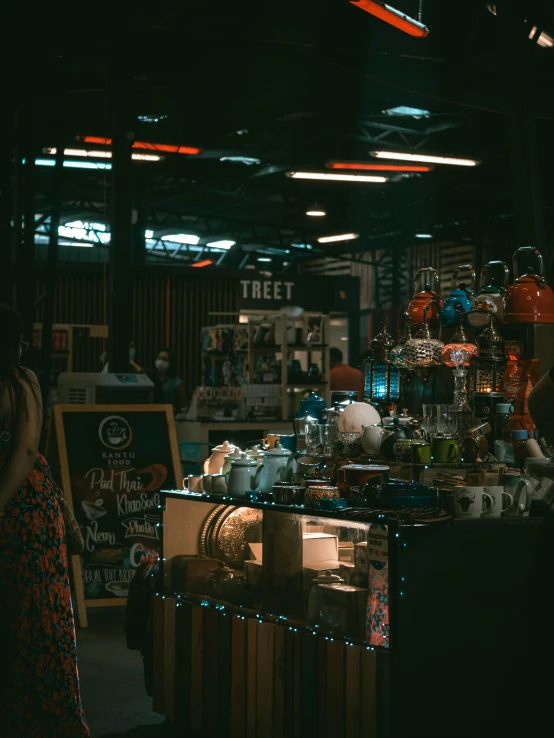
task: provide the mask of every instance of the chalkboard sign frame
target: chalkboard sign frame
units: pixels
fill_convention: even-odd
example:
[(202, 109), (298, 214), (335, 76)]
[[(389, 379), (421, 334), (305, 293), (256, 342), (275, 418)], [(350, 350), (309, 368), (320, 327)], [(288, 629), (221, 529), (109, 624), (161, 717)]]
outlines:
[[(182, 476), (180, 458), (172, 406), (168, 405), (88, 405), (77, 404), (64, 405), (54, 405), (48, 434), (46, 455), (55, 476), (60, 482), (71, 508), (74, 509), (74, 490), (72, 489), (70, 472), (71, 460), (68, 456), (68, 451), (65, 433), (64, 416), (72, 414), (94, 414), (107, 417), (122, 414), (154, 414), (163, 415), (167, 431), (167, 442), (172, 464), (172, 471), (178, 487), (182, 485)], [(70, 562), (71, 575), (75, 593), (77, 621), (80, 627), (86, 628), (88, 624), (86, 611), (88, 607), (124, 606), (128, 600), (124, 597), (118, 597), (107, 599), (96, 599), (86, 598), (85, 594), (80, 556), (72, 556)]]

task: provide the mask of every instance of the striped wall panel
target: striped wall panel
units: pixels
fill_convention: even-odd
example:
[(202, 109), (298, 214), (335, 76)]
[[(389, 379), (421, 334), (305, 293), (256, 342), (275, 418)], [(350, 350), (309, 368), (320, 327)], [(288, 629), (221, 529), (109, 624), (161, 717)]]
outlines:
[[(200, 349), (199, 336), (202, 327), (217, 322), (232, 322), (233, 318), (211, 318), (210, 313), (238, 313), (239, 287), (238, 280), (177, 274), (170, 276), (146, 273), (135, 275), (133, 287), (133, 317), (132, 336), (136, 346), (137, 362), (146, 370), (152, 368), (157, 352), (169, 346), (176, 352), (179, 371), (185, 383), (186, 391), (189, 396), (200, 379)], [(100, 271), (87, 274), (60, 273), (54, 301), (54, 322), (66, 324), (106, 324), (104, 274)], [(102, 351), (102, 341), (81, 336), (75, 346), (74, 371), (95, 371), (100, 369), (99, 357)], [(44, 283), (39, 276), (35, 293), (38, 301), (45, 293)], [(44, 312), (43, 303), (37, 306), (35, 321), (42, 322)]]

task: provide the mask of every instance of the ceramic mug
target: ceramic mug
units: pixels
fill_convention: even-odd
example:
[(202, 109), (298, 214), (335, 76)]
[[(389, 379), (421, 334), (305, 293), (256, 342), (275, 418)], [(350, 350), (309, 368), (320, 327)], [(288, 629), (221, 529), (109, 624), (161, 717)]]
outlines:
[(489, 507), (493, 505), (493, 499), (490, 494), (486, 493), (483, 487), (464, 486), (453, 487), (452, 493), (454, 508), (454, 514), (456, 518), (469, 519), (479, 519), (487, 508), (487, 499)]
[(225, 494), (227, 491), (225, 476), (221, 474), (209, 474), (203, 476), (203, 485), (204, 491), (210, 494)]
[(431, 448), (430, 444), (424, 441), (415, 439), (401, 439), (394, 444), (393, 451), (399, 461), (414, 464), (427, 464), (431, 463)]
[[(499, 517), (513, 505), (513, 496), (501, 486), (485, 486), (484, 491), (491, 496), (493, 502), (483, 514), (484, 517), (493, 518)], [(507, 505), (503, 507), (503, 497), (508, 497), (509, 501)]]
[(287, 449), (293, 452), (296, 452), (296, 434), (292, 434), (288, 435), (279, 435), (279, 442), (282, 447)]
[(194, 492), (203, 492), (203, 477), (200, 475), (189, 475), (183, 479), (183, 488), (189, 491)]
[(432, 455), (434, 463), (452, 463), (458, 460), (460, 452), (459, 442), (454, 436), (439, 437), (432, 438)]
[(270, 449), (275, 447), (275, 446), (280, 444), (280, 440), (281, 438), (280, 434), (269, 434), (262, 440), (262, 446), (266, 449)]
[(536, 484), (528, 475), (505, 475), (504, 480), (504, 487), (505, 491), (513, 496), (513, 503), (506, 509), (501, 514), (506, 517), (528, 517), (529, 515), (533, 491)]

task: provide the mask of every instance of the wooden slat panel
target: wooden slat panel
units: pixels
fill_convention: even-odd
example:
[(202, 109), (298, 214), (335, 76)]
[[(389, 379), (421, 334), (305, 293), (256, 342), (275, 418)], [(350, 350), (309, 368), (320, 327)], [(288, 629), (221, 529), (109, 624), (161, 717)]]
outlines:
[(175, 679), (175, 616), (176, 602), (175, 598), (166, 596), (163, 601), (164, 607), (164, 713), (165, 717), (172, 721), (174, 718), (174, 701)]
[(246, 734), (246, 632), (246, 622), (236, 615), (232, 617), (232, 645), (231, 668), (232, 672), (231, 681), (231, 705), (230, 738), (243, 738)]
[(218, 738), (228, 738), (230, 734), (231, 712), (232, 656), (232, 620), (230, 615), (220, 612), (218, 615), (218, 665), (217, 669), (218, 685), (218, 689), (217, 734)]
[(361, 707), (360, 703), (361, 665), (361, 646), (350, 646), (346, 648), (345, 657), (346, 661), (345, 668), (345, 738), (360, 738), (360, 711)]
[(336, 738), (344, 738), (344, 717), (345, 709), (344, 705), (345, 671), (345, 644), (341, 641), (328, 641), (327, 647), (327, 735)]
[(294, 713), (294, 691), (295, 687), (294, 678), (294, 632), (285, 627), (285, 709), (284, 713), (285, 733), (286, 736), (292, 736), (294, 721), (293, 717)]
[(229, 658), (229, 654), (219, 654), (219, 612), (206, 607), (203, 612), (203, 649), (202, 680), (203, 684), (202, 707), (202, 734), (214, 738), (218, 735), (218, 709), (214, 709), (214, 705), (219, 705), (220, 696), (218, 691), (219, 681), (218, 676), (219, 658)]
[(254, 620), (247, 621), (247, 706), (246, 710), (247, 732), (247, 738), (257, 738), (257, 723), (256, 719), (257, 699), (257, 652), (258, 622)]
[(301, 699), (302, 673), (302, 634), (297, 632), (293, 632), (294, 648), (294, 682), (293, 705), (293, 734), (294, 738), (302, 738), (301, 723), (301, 719), (302, 703)]
[(286, 676), (285, 651), (285, 630), (283, 626), (275, 627), (274, 636), (274, 658), (275, 672), (274, 695), (274, 738), (284, 738), (285, 734), (285, 722), (284, 718), (285, 706), (285, 692), (286, 688), (285, 684)]
[(200, 733), (202, 729), (203, 682), (202, 673), (203, 661), (202, 657), (203, 647), (203, 608), (199, 607), (193, 607), (192, 612), (192, 616), (191, 633), (192, 637), (191, 656), (192, 672), (191, 707), (191, 729)]
[(274, 634), (276, 626), (271, 623), (259, 623), (258, 628), (258, 640), (257, 653), (258, 671), (257, 694), (257, 735), (264, 738), (273, 738), (273, 709), (274, 687)]
[(153, 662), (153, 711), (160, 714), (164, 713), (164, 598), (160, 595), (155, 595), (153, 602), (153, 617), (154, 639)]
[(377, 705), (376, 696), (376, 654), (374, 650), (362, 649), (361, 654), (361, 684), (362, 706), (361, 714), (362, 728), (362, 738), (376, 738), (377, 734), (376, 729), (376, 709)]
[(319, 715), (319, 688), (317, 676), (319, 668), (319, 637), (315, 637), (312, 633), (302, 633), (302, 665), (301, 688), (302, 709), (301, 714), (301, 732), (303, 736), (316, 734)]
[(190, 724), (192, 661), (192, 613), (193, 607), (190, 603), (179, 602), (176, 607), (175, 624), (175, 638), (176, 642), (175, 657), (175, 701), (174, 720), (177, 727), (187, 731)]
[(318, 648), (319, 652), (318, 665), (318, 714), (319, 718), (318, 723), (318, 734), (319, 738), (327, 738), (326, 721), (327, 683), (327, 641), (322, 638), (318, 638)]

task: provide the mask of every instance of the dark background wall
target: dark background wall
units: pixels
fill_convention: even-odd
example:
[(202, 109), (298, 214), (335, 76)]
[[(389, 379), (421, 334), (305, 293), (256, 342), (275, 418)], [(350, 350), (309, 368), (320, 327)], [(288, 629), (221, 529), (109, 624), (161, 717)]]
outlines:
[[(236, 279), (203, 276), (198, 274), (174, 274), (157, 273), (155, 269), (149, 269), (149, 273), (135, 273), (133, 281), (133, 318), (132, 335), (135, 342), (137, 362), (146, 370), (152, 368), (157, 352), (169, 345), (177, 354), (180, 373), (185, 383), (187, 393), (191, 394), (200, 379), (200, 347), (199, 334), (202, 327), (217, 322), (233, 322), (233, 318), (211, 318), (209, 313), (238, 313), (239, 285)], [(54, 322), (60, 324), (105, 325), (105, 281), (103, 269), (94, 269), (83, 273), (82, 269), (78, 272), (68, 271), (59, 274), (54, 301)], [(77, 331), (74, 335), (74, 371), (100, 371), (100, 354), (105, 348), (101, 339), (90, 339), (86, 331)], [(40, 274), (36, 282), (36, 296), (38, 302), (45, 292), (43, 280)], [(35, 323), (43, 320), (43, 305), (39, 304), (35, 312)]]

